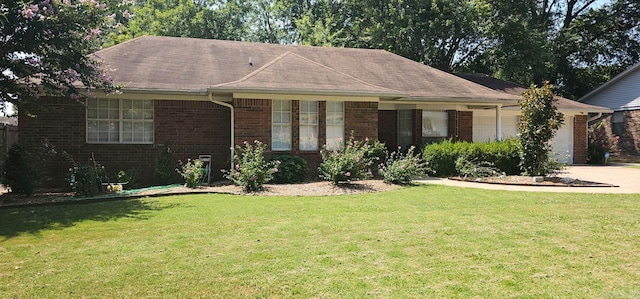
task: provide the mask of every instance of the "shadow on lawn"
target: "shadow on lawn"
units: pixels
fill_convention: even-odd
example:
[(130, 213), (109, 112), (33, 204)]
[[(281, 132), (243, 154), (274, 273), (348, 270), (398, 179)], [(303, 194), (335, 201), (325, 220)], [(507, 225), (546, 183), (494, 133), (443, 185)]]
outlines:
[(24, 233), (37, 234), (42, 230), (47, 229), (61, 229), (73, 226), (77, 223), (88, 220), (105, 222), (121, 218), (134, 218), (140, 220), (149, 219), (150, 212), (172, 207), (155, 201), (147, 202), (136, 200), (121, 200), (117, 201), (102, 202), (90, 204), (71, 204), (47, 206), (12, 208), (0, 209), (0, 236), (6, 240)]

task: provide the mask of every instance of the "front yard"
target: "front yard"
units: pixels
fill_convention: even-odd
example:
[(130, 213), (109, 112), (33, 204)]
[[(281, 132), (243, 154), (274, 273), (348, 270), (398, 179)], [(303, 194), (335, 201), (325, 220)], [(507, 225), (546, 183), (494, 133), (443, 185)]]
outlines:
[(221, 297), (225, 298), (268, 297), (276, 298), (407, 297), (597, 297), (634, 298), (640, 296), (640, 204), (637, 195), (508, 192), (438, 186), (417, 186), (379, 193), (324, 197), (294, 197), (215, 195), (188, 195), (85, 204), (0, 210), (0, 294), (4, 297)]

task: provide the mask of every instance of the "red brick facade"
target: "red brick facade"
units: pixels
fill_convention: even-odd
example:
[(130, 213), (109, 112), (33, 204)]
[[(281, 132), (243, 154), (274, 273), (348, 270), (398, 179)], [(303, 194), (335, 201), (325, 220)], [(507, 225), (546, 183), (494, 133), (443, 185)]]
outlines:
[(587, 148), (588, 144), (587, 129), (587, 122), (588, 118), (587, 115), (574, 115), (573, 132), (573, 164), (585, 164), (587, 161)]
[(448, 125), (449, 137), (454, 141), (462, 141), (473, 142), (473, 111), (462, 111), (448, 110)]
[(55, 148), (57, 155), (52, 162), (50, 171), (53, 175), (52, 185), (64, 184), (64, 180), (71, 165), (61, 153), (66, 152), (77, 162), (84, 163), (93, 156), (95, 160), (105, 166), (108, 173), (116, 173), (120, 170), (136, 170), (142, 183), (153, 183), (156, 159), (164, 143), (169, 142), (177, 162), (178, 158), (184, 161), (188, 158), (196, 158), (201, 154), (212, 154), (212, 176), (217, 177), (222, 176), (218, 169), (227, 168), (229, 157), (230, 135), (230, 116), (229, 109), (209, 102), (154, 100), (154, 144), (91, 144), (86, 142), (86, 134), (85, 107), (75, 100), (62, 98), (44, 98), (40, 101), (49, 109), (45, 110), (34, 108), (28, 110), (37, 117), (20, 116), (19, 129), (21, 139), (45, 140)]
[[(628, 111), (622, 111), (622, 119), (623, 121), (622, 126), (623, 134), (619, 136), (619, 140), (615, 150), (617, 155), (621, 155), (625, 156), (629, 155), (634, 156), (640, 156), (640, 110), (632, 110)], [(613, 135), (612, 130), (612, 115), (609, 115), (603, 118), (604, 123), (608, 134)]]

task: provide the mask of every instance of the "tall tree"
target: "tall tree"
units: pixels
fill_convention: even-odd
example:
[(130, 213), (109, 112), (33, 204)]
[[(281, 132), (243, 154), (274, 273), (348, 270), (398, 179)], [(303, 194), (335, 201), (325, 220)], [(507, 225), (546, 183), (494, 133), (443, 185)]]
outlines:
[(80, 96), (83, 89), (101, 89), (110, 92), (113, 88), (110, 79), (102, 69), (99, 60), (89, 54), (99, 48), (98, 38), (104, 25), (104, 5), (96, 2), (78, 1), (37, 0), (33, 1), (17, 0), (5, 0), (0, 6), (0, 101), (4, 104), (9, 102), (15, 104), (38, 103), (39, 95), (61, 95), (75, 97)]

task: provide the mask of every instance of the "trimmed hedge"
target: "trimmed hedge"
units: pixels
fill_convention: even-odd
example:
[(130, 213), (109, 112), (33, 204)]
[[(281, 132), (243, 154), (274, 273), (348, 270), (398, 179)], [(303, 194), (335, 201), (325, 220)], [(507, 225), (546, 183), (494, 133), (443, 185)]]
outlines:
[(519, 153), (519, 142), (515, 139), (509, 139), (507, 140), (482, 143), (478, 142), (474, 143), (464, 142), (453, 142), (449, 140), (425, 146), (423, 150), (423, 159), (427, 162), (429, 167), (434, 171), (434, 175), (439, 177), (454, 176), (458, 175), (456, 168), (456, 161), (459, 157), (463, 157), (469, 161), (481, 162), (485, 161), (493, 163), (498, 170), (508, 175), (513, 175), (522, 173), (519, 167), (520, 158)]

